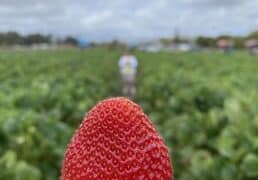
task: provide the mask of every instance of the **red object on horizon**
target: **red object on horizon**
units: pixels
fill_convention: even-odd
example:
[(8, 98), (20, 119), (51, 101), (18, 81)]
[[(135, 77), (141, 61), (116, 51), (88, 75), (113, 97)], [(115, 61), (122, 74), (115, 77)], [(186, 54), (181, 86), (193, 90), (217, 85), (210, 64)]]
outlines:
[(66, 151), (61, 172), (61, 180), (83, 180), (96, 179), (100, 180), (113, 179), (121, 180), (128, 179), (128, 180), (139, 179), (173, 180), (173, 172), (168, 150), (163, 140), (149, 119), (138, 105), (125, 98), (120, 97), (118, 98), (111, 98), (98, 103), (85, 117), (79, 128), (75, 133)]
[(230, 39), (219, 39), (217, 42), (217, 46), (222, 49), (224, 49), (232, 47), (234, 44), (234, 42)]

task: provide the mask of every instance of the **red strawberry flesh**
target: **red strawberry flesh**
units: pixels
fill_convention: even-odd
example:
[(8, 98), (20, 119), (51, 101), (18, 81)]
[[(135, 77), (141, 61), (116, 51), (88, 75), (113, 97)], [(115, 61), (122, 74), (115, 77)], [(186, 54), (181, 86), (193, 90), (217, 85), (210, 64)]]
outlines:
[(61, 179), (64, 180), (113, 179), (126, 179), (130, 180), (135, 179), (146, 179), (169, 180), (173, 179), (173, 174), (168, 150), (163, 140), (156, 130), (151, 122), (139, 106), (126, 98), (119, 97), (117, 98), (111, 98), (98, 103), (85, 117), (80, 126), (75, 133), (66, 151), (61, 174)]

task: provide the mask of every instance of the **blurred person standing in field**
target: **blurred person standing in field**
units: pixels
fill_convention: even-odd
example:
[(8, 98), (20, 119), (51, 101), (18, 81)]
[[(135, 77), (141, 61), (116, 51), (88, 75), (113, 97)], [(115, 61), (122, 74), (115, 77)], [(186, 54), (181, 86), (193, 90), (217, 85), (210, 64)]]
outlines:
[(124, 55), (121, 56), (118, 63), (122, 79), (123, 83), (123, 94), (128, 97), (133, 99), (136, 93), (135, 81), (137, 70), (138, 63), (137, 59), (134, 55), (133, 56), (129, 50), (126, 50), (124, 54)]

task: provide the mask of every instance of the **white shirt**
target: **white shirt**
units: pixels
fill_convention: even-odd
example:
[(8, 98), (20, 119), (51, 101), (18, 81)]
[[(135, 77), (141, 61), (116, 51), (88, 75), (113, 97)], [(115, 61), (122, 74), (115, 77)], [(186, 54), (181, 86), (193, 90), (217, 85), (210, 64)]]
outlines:
[(120, 72), (123, 74), (131, 75), (135, 75), (137, 70), (138, 62), (135, 56), (131, 55), (125, 55), (121, 57), (119, 61)]

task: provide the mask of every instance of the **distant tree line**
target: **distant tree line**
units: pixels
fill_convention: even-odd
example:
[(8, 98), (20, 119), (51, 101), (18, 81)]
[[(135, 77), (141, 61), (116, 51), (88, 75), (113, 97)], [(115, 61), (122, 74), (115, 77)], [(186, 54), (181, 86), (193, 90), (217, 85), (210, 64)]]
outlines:
[[(35, 44), (40, 44), (44, 43), (49, 44), (54, 42), (58, 44), (62, 44), (74, 46), (80, 46), (79, 42), (75, 37), (69, 36), (66, 37), (55, 41), (53, 40), (51, 35), (43, 35), (38, 33), (25, 35), (22, 35), (16, 32), (11, 32), (1, 33), (0, 31), (0, 46), (21, 45), (23, 45), (27, 46)], [(250, 39), (256, 39), (258, 42), (258, 31), (255, 31), (246, 36), (232, 36), (226, 35), (215, 37), (204, 36), (200, 36), (195, 39), (195, 42), (198, 46), (210, 48), (217, 47), (217, 44), (218, 40), (223, 39), (228, 39), (233, 41), (235, 49), (236, 48), (245, 48), (246, 41)], [(117, 40), (114, 40), (109, 42), (99, 43), (93, 42), (89, 44), (89, 46), (94, 47), (107, 47), (111, 49), (115, 49), (119, 48), (119, 49), (127, 47), (126, 43), (121, 42)], [(186, 38), (182, 37), (176, 37), (174, 38), (161, 38), (160, 41), (163, 44), (168, 45), (176, 43), (186, 43), (190, 42), (190, 40)]]
[[(6, 46), (15, 45), (25, 45), (40, 44), (44, 43), (49, 44), (53, 42), (51, 35), (43, 35), (38, 33), (25, 35), (22, 35), (16, 32), (7, 32), (5, 33), (0, 33), (0, 46), (2, 45)], [(78, 45), (78, 41), (76, 38), (69, 36), (66, 37), (58, 40), (57, 43), (61, 44), (65, 44), (74, 45), (74, 46)]]
[(77, 46), (79, 43), (77, 39), (73, 37), (69, 36), (67, 37), (62, 40), (60, 40), (61, 45), (63, 42), (63, 44), (67, 44), (75, 46)]
[(92, 42), (89, 44), (91, 48), (92, 47), (102, 47), (110, 49), (124, 49), (128, 48), (128, 45), (125, 43), (115, 39), (116, 40), (113, 40), (109, 42), (101, 42), (103, 43), (96, 42)]
[(258, 40), (258, 31), (254, 32), (253, 32), (246, 36), (230, 36), (226, 35), (215, 37), (201, 36), (197, 38), (196, 39), (196, 44), (202, 47), (216, 47), (217, 45), (217, 41), (221, 39), (229, 39), (233, 41), (234, 45), (234, 47), (239, 49), (244, 48), (245, 48), (245, 44), (247, 40), (251, 39), (255, 39)]
[(50, 43), (51, 41), (51, 36), (49, 35), (34, 34), (24, 35), (24, 36), (19, 34), (16, 32), (9, 32), (5, 33), (0, 33), (0, 45), (29, 45), (43, 43)]

